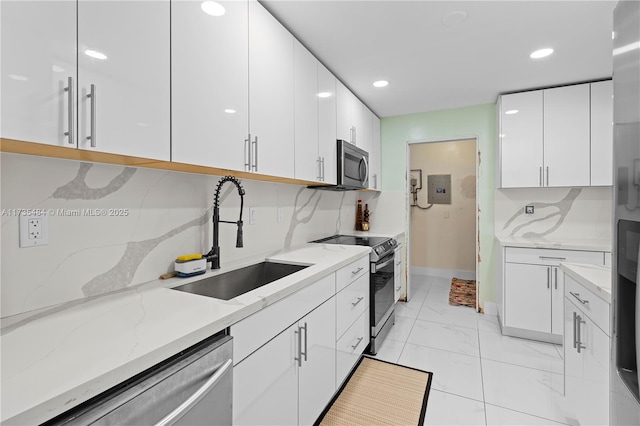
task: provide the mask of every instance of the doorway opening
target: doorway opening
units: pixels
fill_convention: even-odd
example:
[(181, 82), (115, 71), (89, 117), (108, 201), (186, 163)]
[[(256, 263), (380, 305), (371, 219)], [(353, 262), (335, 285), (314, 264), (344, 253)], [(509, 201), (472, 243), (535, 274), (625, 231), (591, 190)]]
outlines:
[(479, 283), (477, 279), (478, 239), (479, 220), (477, 195), (478, 150), (476, 137), (462, 139), (409, 142), (407, 146), (407, 179), (408, 189), (407, 206), (408, 242), (407, 246), (408, 272), (407, 296), (410, 297), (411, 275), (435, 277), (447, 279), (450, 283), (453, 277), (464, 280), (476, 280), (476, 291), (475, 309), (479, 310)]

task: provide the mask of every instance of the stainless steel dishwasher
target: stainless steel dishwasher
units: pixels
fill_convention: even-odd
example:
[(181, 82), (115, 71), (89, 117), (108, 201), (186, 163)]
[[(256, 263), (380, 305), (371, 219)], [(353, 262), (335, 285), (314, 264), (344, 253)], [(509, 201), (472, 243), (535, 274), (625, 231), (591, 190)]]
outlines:
[(190, 425), (194, 426), (217, 425), (232, 425), (232, 385), (233, 381), (232, 336), (216, 335), (182, 352), (116, 387), (49, 421), (44, 425), (116, 425), (147, 426)]

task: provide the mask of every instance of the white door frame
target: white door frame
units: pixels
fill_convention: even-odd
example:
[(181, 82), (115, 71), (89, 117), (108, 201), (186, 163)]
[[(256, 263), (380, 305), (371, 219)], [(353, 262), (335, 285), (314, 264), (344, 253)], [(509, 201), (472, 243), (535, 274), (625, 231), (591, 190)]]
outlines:
[(410, 301), (411, 261), (411, 217), (409, 189), (410, 169), (410, 149), (412, 145), (428, 143), (448, 142), (452, 142), (475, 139), (475, 149), (476, 177), (475, 181), (476, 187), (475, 207), (476, 215), (475, 261), (476, 283), (476, 311), (480, 312), (480, 301), (479, 299), (481, 282), (480, 282), (478, 262), (479, 248), (479, 230), (480, 226), (479, 203), (479, 177), (480, 159), (478, 141), (478, 136), (472, 136), (464, 137), (463, 136), (454, 138), (429, 140), (415, 140), (406, 142), (406, 163), (405, 186), (405, 241), (407, 253), (407, 271), (406, 300)]

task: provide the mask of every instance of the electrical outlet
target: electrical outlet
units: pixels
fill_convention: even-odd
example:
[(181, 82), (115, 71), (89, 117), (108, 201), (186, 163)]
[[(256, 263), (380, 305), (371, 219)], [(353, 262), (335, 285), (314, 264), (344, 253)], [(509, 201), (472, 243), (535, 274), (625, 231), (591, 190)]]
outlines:
[(45, 213), (40, 215), (19, 215), (19, 230), (20, 240), (19, 245), (21, 248), (26, 247), (31, 247), (35, 246), (48, 245), (48, 217)]
[(249, 224), (251, 225), (255, 225), (257, 220), (257, 215), (256, 208), (252, 207), (250, 207), (249, 210)]
[(534, 206), (530, 205), (526, 206), (525, 207), (525, 214), (534, 214)]

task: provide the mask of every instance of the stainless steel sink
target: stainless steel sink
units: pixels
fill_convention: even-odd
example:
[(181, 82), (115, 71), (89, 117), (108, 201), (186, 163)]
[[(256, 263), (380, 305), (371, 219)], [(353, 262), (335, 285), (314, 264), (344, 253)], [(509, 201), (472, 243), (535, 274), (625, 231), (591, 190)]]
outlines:
[(242, 268), (218, 275), (212, 276), (201, 280), (172, 288), (176, 290), (226, 300), (231, 299), (240, 295), (258, 288), (308, 267), (308, 266), (295, 265), (282, 263), (270, 262), (265, 261), (260, 263)]

